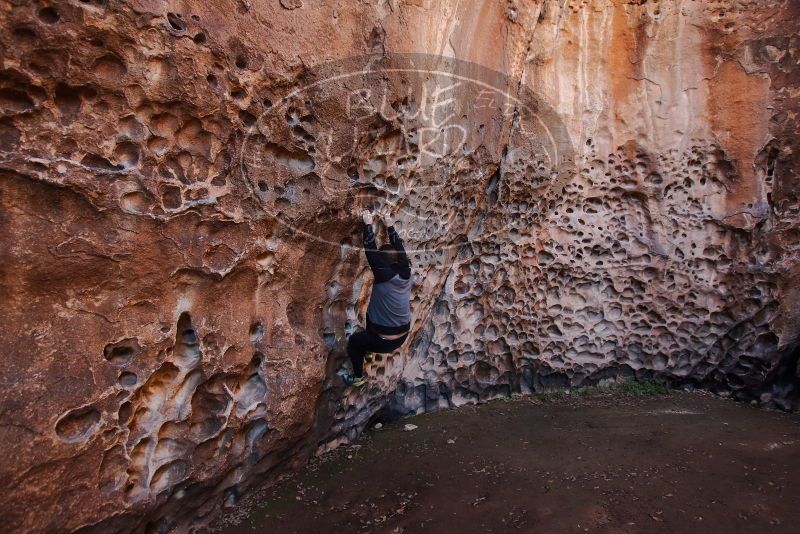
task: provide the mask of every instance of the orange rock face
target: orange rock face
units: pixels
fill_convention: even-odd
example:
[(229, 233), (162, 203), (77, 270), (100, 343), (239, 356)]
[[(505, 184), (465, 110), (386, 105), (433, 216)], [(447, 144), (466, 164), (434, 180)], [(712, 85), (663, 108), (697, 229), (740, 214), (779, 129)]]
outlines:
[[(248, 488), (358, 435), (371, 418), (420, 412), (536, 390), (651, 377), (733, 393), (740, 398), (794, 409), (797, 398), (800, 251), (798, 7), (787, 1), (669, 1), (509, 2), (401, 1), (362, 3), (285, 0), (5, 2), (0, 21), (0, 163), (3, 312), (0, 473), (6, 482), (0, 517), (12, 531), (162, 531), (204, 524)], [(360, 248), (360, 225), (351, 212), (364, 207), (392, 210), (414, 261), (413, 329), (405, 348), (372, 364), (364, 390), (344, 390), (339, 376), (346, 336), (361, 324), (372, 281)]]

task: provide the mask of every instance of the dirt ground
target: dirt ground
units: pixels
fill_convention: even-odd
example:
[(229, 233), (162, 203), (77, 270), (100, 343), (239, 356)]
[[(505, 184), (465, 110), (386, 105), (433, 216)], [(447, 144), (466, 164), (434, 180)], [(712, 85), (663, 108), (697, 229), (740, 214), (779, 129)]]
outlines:
[[(369, 430), (356, 444), (332, 452), (270, 489), (252, 493), (216, 525), (224, 533), (320, 533), (371, 532), (389, 533), (614, 532), (800, 532), (800, 416), (766, 411), (707, 394), (674, 392), (667, 396), (647, 397), (612, 396), (548, 400), (514, 399), (420, 416)], [(419, 426), (415, 430), (403, 431), (408, 423)]]

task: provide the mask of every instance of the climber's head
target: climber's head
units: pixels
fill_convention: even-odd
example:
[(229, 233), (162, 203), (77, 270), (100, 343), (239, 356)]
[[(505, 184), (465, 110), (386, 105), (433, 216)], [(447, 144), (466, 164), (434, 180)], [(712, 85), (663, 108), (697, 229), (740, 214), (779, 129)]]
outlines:
[(385, 244), (380, 247), (380, 250), (385, 259), (388, 264), (393, 265), (399, 263), (400, 258), (398, 252), (389, 244)]

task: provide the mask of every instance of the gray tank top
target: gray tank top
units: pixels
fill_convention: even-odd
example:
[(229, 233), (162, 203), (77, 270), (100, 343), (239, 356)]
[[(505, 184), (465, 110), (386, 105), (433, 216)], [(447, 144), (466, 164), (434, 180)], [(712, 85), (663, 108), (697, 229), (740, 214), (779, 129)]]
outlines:
[(410, 296), (413, 283), (413, 276), (406, 280), (396, 275), (387, 281), (374, 284), (367, 312), (371, 322), (381, 326), (394, 327), (408, 325), (411, 321)]

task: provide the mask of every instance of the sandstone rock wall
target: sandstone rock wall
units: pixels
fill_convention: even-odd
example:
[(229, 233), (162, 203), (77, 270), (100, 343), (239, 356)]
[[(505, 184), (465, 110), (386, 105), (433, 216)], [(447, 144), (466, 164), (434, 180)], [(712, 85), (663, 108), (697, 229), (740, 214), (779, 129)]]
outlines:
[[(202, 523), (249, 487), (355, 436), (376, 413), (412, 413), (521, 392), (647, 375), (734, 392), (741, 397), (793, 407), (798, 319), (798, 6), (790, 1), (574, 1), (512, 2), (398, 1), (360, 3), (301, 0), (134, 1), (76, 0), (50, 3), (15, 1), (2, 3), (0, 101), (3, 332), (0, 442), (6, 452), (0, 470), (6, 489), (0, 511), (12, 531), (164, 531)], [(357, 207), (385, 207), (394, 211), (412, 255), (416, 277), (413, 332), (405, 348), (372, 366), (369, 388), (342, 392), (337, 376), (346, 335), (361, 323), (371, 280), (359, 248), (360, 228), (350, 212)]]

